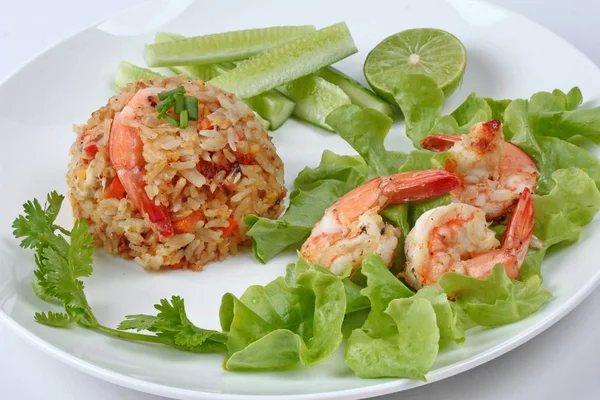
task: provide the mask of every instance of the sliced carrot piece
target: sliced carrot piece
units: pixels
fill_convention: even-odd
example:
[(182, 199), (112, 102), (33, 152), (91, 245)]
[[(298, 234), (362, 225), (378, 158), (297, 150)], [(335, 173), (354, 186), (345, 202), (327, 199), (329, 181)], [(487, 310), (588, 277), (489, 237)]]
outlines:
[(193, 230), (197, 223), (205, 218), (204, 214), (201, 209), (193, 212), (189, 215), (172, 223), (174, 230), (183, 233), (187, 233)]
[(236, 237), (239, 236), (239, 232), (237, 228), (238, 224), (236, 220), (232, 217), (229, 217), (227, 220), (229, 224), (227, 227), (225, 227), (219, 228), (222, 230), (224, 238), (231, 235), (234, 234)]
[(115, 176), (108, 188), (105, 194), (105, 198), (114, 198), (119, 199), (124, 198), (126, 193), (125, 189), (117, 176)]
[(213, 128), (212, 123), (206, 118), (205, 118), (197, 122), (198, 131), (199, 130), (209, 130)]

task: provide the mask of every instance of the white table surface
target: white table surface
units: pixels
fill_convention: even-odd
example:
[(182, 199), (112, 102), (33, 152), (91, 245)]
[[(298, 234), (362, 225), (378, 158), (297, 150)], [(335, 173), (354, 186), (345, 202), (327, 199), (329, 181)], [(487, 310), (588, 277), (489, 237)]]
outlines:
[[(443, 399), (447, 400), (480, 399), (562, 399), (572, 397), (583, 400), (600, 398), (598, 386), (600, 350), (598, 335), (600, 328), (600, 289), (596, 289), (587, 299), (565, 318), (531, 341), (489, 363), (454, 377), (406, 392), (377, 398), (380, 400)], [(141, 3), (145, 0), (16, 0), (2, 0), (0, 14), (0, 81), (4, 80), (21, 65), (45, 49), (64, 38), (129, 6)], [(102, 400), (110, 399), (155, 400), (160, 398), (110, 384), (70, 368), (38, 350), (0, 323), (0, 399), (43, 399), (47, 400), (70, 399)], [(489, 0), (525, 15), (564, 37), (600, 66), (600, 26), (597, 17), (600, 12), (600, 2), (592, 0)]]

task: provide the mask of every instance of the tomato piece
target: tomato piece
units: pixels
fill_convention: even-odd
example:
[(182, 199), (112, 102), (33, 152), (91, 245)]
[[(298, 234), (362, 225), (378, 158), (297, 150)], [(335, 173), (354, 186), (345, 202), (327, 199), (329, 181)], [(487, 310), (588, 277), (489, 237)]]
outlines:
[(105, 198), (114, 198), (119, 199), (124, 198), (126, 193), (125, 189), (117, 176), (115, 176), (115, 177), (111, 182), (105, 194)]
[(199, 221), (205, 218), (204, 214), (201, 209), (193, 212), (189, 215), (172, 223), (174, 230), (178, 232), (185, 233), (191, 232)]
[(92, 157), (96, 156), (95, 155), (99, 150), (98, 146), (95, 144), (91, 144), (82, 149), (87, 153)]

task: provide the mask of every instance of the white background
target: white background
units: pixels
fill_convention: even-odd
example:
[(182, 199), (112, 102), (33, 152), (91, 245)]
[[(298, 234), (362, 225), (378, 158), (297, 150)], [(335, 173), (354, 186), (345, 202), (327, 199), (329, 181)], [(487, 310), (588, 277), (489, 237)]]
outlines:
[[(402, 393), (382, 397), (377, 400), (443, 399), (447, 400), (480, 399), (562, 399), (572, 397), (583, 400), (600, 398), (598, 387), (600, 350), (599, 338), (600, 324), (600, 289), (597, 289), (579, 306), (565, 318), (528, 343), (497, 359), (475, 369), (449, 379)], [(21, 65), (46, 48), (88, 26), (132, 5), (139, 4), (144, 0), (37, 0), (2, 0), (0, 15), (0, 81), (4, 80)], [(76, 399), (97, 400), (112, 399), (157, 400), (162, 398), (144, 394), (110, 384), (76, 371), (40, 352), (0, 323), (0, 399)], [(524, 15), (554, 31), (576, 46), (600, 66), (600, 26), (598, 22), (600, 3), (595, 0), (489, 0)]]

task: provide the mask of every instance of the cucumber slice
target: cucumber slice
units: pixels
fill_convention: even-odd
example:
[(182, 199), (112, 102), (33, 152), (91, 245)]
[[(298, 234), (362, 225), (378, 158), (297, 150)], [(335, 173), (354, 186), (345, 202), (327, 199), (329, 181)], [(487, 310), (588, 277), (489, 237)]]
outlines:
[(135, 65), (124, 61), (119, 64), (113, 82), (116, 87), (120, 89), (130, 83), (140, 81), (138, 80), (150, 79), (162, 75), (158, 73), (149, 69), (140, 67)]
[[(247, 104), (259, 115), (265, 120), (269, 122), (271, 130), (276, 130), (291, 116), (294, 109), (295, 103), (280, 93), (274, 90), (271, 90), (259, 95), (242, 100)], [(170, 67), (172, 71), (178, 74), (184, 73), (192, 79), (198, 79), (206, 81), (236, 67), (231, 63), (186, 66)], [(155, 42), (163, 42), (175, 40), (180, 40), (185, 37), (181, 35), (172, 33), (160, 32), (155, 35)]]
[(315, 31), (314, 26), (281, 26), (265, 28), (234, 31), (195, 37), (160, 43), (149, 44), (145, 46), (145, 58), (148, 65), (152, 67), (167, 66), (175, 66), (195, 64), (211, 64), (246, 59), (264, 50), (303, 36)]
[(271, 130), (271, 123), (262, 117), (255, 111), (254, 112), (256, 117), (259, 122), (264, 126), (265, 130)]
[[(189, 78), (207, 81), (212, 79), (223, 72), (218, 68), (218, 64), (206, 64), (203, 65), (172, 66), (168, 68), (176, 74), (186, 74)], [(186, 37), (180, 34), (165, 32), (158, 32), (155, 36), (155, 43), (173, 42), (179, 40), (186, 39)]]
[(315, 74), (342, 89), (349, 97), (352, 103), (362, 108), (371, 108), (381, 112), (391, 117), (393, 116), (393, 111), (390, 105), (384, 100), (380, 98), (374, 93), (360, 84), (360, 83), (332, 67), (319, 69)]
[(312, 74), (283, 85), (278, 88), (281, 92), (294, 101), (296, 104), (294, 111), (295, 116), (310, 123), (330, 131), (334, 130), (324, 121), (330, 112), (339, 107), (344, 105), (351, 104), (350, 97), (341, 89), (337, 86), (316, 75)]
[(310, 34), (288, 42), (276, 47), (268, 49), (249, 60), (240, 62), (236, 68), (213, 79), (210, 83), (244, 98), (254, 96), (316, 71), (358, 51), (346, 24), (342, 22), (322, 29)]
[(275, 130), (282, 126), (285, 121), (291, 116), (295, 108), (295, 103), (291, 100), (276, 90), (270, 90), (259, 95), (242, 100), (264, 118), (269, 121), (271, 130)]

